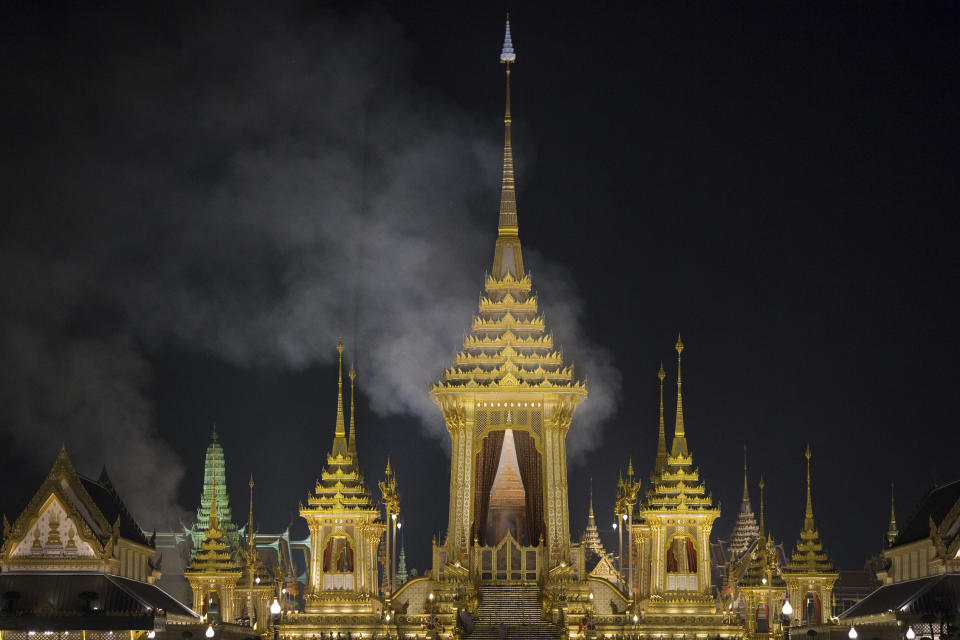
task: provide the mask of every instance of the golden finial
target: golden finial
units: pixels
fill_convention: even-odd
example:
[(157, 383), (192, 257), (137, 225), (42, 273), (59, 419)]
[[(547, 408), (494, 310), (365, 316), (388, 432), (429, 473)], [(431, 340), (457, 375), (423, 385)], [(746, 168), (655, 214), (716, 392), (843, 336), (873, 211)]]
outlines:
[(592, 495), (592, 476), (589, 481), (589, 513), (588, 517), (592, 520), (595, 516), (594, 513), (594, 509)]
[(253, 527), (253, 490), (255, 485), (253, 475), (251, 474), (249, 482), (250, 495), (249, 512), (248, 529), (247, 533), (249, 542), (248, 543), (249, 548), (252, 552), (254, 548)]
[(627, 473), (628, 481), (632, 480), (632, 479), (634, 475), (634, 470), (632, 466), (632, 456), (628, 458), (628, 468)]
[(678, 338), (675, 348), (678, 354), (677, 385), (677, 399), (674, 437), (671, 449), (671, 453), (673, 457), (688, 457), (688, 452), (685, 437), (685, 430), (683, 413), (682, 392), (681, 357), (684, 346), (678, 333)]
[(809, 531), (814, 529), (814, 521), (812, 505), (811, 480), (811, 461), (812, 455), (810, 447), (808, 443), (805, 454), (807, 462), (807, 481), (806, 502), (805, 519), (804, 528)]
[(681, 356), (684, 346), (678, 333), (678, 339), (675, 346), (678, 356), (677, 391), (677, 404), (675, 430), (675, 437), (684, 435), (684, 427), (681, 386), (682, 388), (681, 363)]
[(500, 61), (505, 64), (506, 78), (505, 111), (504, 123), (505, 127), (505, 135), (501, 197), (499, 227), (499, 236), (510, 236), (514, 237), (518, 235), (517, 216), (511, 134), (511, 126), (512, 122), (510, 98), (510, 67), (516, 60), (516, 55), (513, 47), (509, 17), (506, 22), (505, 33), (502, 51), (500, 55)]
[(744, 485), (743, 502), (745, 503), (749, 502), (748, 490), (747, 471), (747, 447), (744, 443)]
[(664, 413), (663, 402), (663, 382), (666, 375), (662, 361), (658, 372), (659, 386), (659, 426), (657, 452), (655, 461), (654, 476), (659, 477), (666, 469), (667, 454), (665, 438)]
[(891, 508), (890, 521), (887, 534), (887, 540), (888, 546), (893, 546), (894, 543), (899, 534), (895, 518), (894, 486), (891, 482)]
[(761, 475), (759, 483), (760, 493), (760, 537), (763, 538), (765, 529), (764, 519), (764, 483), (762, 475)]
[(348, 374), (350, 379), (350, 421), (348, 447), (348, 451), (352, 454), (356, 455), (356, 440), (355, 417), (355, 387), (356, 371), (352, 363)]
[(345, 437), (345, 430), (343, 408), (343, 400), (342, 361), (342, 356), (344, 349), (344, 345), (341, 336), (337, 342), (338, 360), (338, 384), (337, 411), (335, 427), (335, 437), (340, 438)]
[(389, 455), (388, 455), (386, 467), (385, 471), (385, 475), (388, 476), (392, 475), (392, 471), (391, 466), (390, 459)]

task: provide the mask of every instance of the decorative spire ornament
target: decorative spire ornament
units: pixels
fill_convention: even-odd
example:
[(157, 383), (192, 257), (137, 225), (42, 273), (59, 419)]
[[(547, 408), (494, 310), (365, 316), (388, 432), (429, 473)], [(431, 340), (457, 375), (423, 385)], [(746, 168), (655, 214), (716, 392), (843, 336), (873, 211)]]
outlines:
[(812, 453), (808, 443), (805, 454), (807, 462), (807, 476), (806, 499), (806, 503), (804, 527), (805, 530), (810, 531), (814, 530), (815, 528), (812, 504), (811, 479), (811, 463)]
[(672, 457), (676, 458), (680, 457), (685, 458), (689, 456), (685, 436), (685, 430), (683, 413), (682, 390), (681, 356), (684, 349), (684, 345), (679, 334), (675, 347), (678, 355), (677, 382), (677, 400), (674, 437), (671, 450)]
[(657, 450), (654, 469), (654, 477), (652, 480), (658, 479), (666, 469), (667, 459), (667, 452), (665, 434), (663, 395), (663, 384), (666, 374), (661, 361), (659, 370), (657, 375), (659, 380), (659, 420), (658, 425), (659, 429)]
[(350, 381), (350, 424), (349, 429), (348, 452), (352, 455), (356, 455), (356, 439), (355, 416), (355, 387), (356, 371), (352, 363), (348, 374)]
[(764, 481), (762, 475), (761, 475), (759, 483), (760, 493), (760, 521), (759, 526), (760, 536), (761, 540), (765, 534), (765, 525), (764, 502)]
[(888, 547), (893, 546), (894, 542), (899, 534), (895, 518), (894, 488), (894, 484), (891, 482), (891, 506), (890, 521), (887, 534), (887, 541)]
[(742, 501), (744, 503), (749, 503), (748, 487), (747, 470), (747, 447), (744, 443), (744, 489)]
[(344, 349), (344, 345), (341, 336), (337, 342), (338, 360), (338, 383), (337, 406), (337, 410), (335, 428), (335, 436), (337, 439), (346, 437), (344, 418), (343, 403), (342, 357)]

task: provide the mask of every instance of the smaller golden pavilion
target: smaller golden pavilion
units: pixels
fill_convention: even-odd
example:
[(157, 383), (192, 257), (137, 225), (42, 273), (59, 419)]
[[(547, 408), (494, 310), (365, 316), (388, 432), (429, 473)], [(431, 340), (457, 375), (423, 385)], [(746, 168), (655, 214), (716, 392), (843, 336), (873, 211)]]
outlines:
[(800, 538), (784, 572), (789, 596), (794, 612), (794, 621), (802, 625), (820, 624), (830, 620), (832, 616), (832, 593), (839, 574), (825, 551), (814, 521), (811, 486), (811, 464), (812, 454), (808, 444), (805, 454), (807, 465), (807, 485), (804, 524), (800, 534)]
[(211, 621), (234, 622), (234, 594), (238, 580), (241, 576), (241, 569), (235, 562), (223, 529), (219, 526), (215, 480), (214, 476), (213, 498), (211, 504), (208, 522), (203, 541), (184, 574), (190, 585), (193, 595), (193, 609), (206, 619)]

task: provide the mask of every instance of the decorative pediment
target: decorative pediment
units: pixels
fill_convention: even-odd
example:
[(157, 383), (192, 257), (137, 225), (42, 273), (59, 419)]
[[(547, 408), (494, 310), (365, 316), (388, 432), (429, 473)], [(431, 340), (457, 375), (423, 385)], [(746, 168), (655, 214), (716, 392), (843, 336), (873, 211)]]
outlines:
[(36, 515), (19, 535), (12, 535), (6, 542), (9, 546), (9, 558), (96, 558), (102, 553), (102, 546), (79, 516), (74, 508), (65, 505), (55, 494), (51, 493)]
[(61, 448), (55, 463), (43, 483), (24, 510), (7, 531), (0, 552), (4, 561), (12, 557), (53, 557), (76, 558), (102, 556), (107, 543), (115, 534), (114, 528), (106, 519), (86, 490), (68, 457), (65, 449)]

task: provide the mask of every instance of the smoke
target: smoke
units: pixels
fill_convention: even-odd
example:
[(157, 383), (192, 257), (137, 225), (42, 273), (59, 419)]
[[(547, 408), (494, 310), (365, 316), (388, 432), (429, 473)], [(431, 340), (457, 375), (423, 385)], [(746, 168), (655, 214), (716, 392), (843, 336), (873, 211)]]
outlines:
[[(174, 497), (183, 466), (152, 424), (149, 354), (171, 346), (207, 354), (250, 369), (292, 370), (331, 360), (338, 334), (361, 348), (362, 387), (377, 413), (420, 415), (426, 432), (445, 439), (445, 429), (426, 393), (462, 342), (492, 257), (500, 149), (488, 126), (417, 86), (409, 74), (409, 47), (396, 23), (376, 12), (348, 18), (314, 8), (296, 20), (263, 6), (214, 15), (124, 17), (123, 12), (80, 16), (70, 27), (109, 53), (37, 29), (19, 44), (25, 52), (46, 46), (63, 55), (62, 65), (51, 67), (12, 56), (21, 65), (37, 64), (18, 89), (21, 99), (6, 116), (23, 124), (7, 151), (4, 191), (14, 194), (4, 247), (2, 339), (3, 385), (2, 428), (20, 452), (35, 452), (48, 465), (61, 440), (83, 465), (107, 463), (124, 498), (148, 526), (175, 510)], [(571, 451), (585, 452), (599, 444), (599, 425), (614, 412), (620, 381), (611, 354), (586, 336), (579, 297), (568, 273), (531, 252), (527, 260), (545, 304), (548, 325), (591, 389), (571, 432)]]

